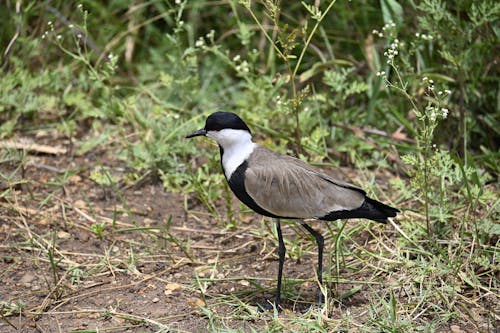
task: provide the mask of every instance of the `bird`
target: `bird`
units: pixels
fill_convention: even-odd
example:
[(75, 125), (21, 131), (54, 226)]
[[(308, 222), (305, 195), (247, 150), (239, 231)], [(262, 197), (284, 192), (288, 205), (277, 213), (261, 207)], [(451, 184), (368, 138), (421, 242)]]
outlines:
[[(319, 286), (322, 286), (322, 269), (324, 237), (306, 222), (312, 220), (332, 221), (340, 219), (363, 218), (386, 224), (388, 217), (395, 217), (399, 210), (368, 197), (364, 190), (354, 185), (333, 178), (300, 159), (273, 151), (254, 142), (251, 131), (245, 122), (236, 113), (219, 111), (211, 114), (206, 119), (204, 127), (187, 135), (186, 138), (205, 136), (216, 141), (219, 146), (222, 170), (231, 190), (240, 201), (257, 213), (274, 219), (278, 238), (278, 273), (274, 306), (279, 310), (281, 302), (281, 287), (286, 250), (280, 224), (280, 219), (299, 220), (304, 228), (314, 237), (318, 247), (318, 263), (316, 272)], [(323, 300), (323, 294), (319, 287), (318, 300), (320, 304)]]

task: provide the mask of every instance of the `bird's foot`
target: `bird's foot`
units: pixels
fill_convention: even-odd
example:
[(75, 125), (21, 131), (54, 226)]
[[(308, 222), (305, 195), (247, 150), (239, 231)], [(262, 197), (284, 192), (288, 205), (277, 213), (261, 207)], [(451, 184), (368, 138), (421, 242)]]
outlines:
[(268, 301), (264, 304), (258, 304), (258, 311), (261, 312), (267, 312), (273, 310), (277, 310), (279, 313), (281, 309), (279, 303)]
[(322, 292), (321, 288), (318, 288), (318, 301), (317, 301), (319, 306), (321, 306), (324, 302), (324, 296)]

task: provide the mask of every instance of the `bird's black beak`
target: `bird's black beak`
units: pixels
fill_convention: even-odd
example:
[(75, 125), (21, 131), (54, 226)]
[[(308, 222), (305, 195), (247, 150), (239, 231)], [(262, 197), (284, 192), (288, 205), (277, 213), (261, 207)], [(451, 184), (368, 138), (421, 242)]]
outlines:
[(205, 136), (207, 133), (207, 131), (203, 128), (198, 130), (192, 133), (187, 135), (185, 138), (190, 138), (198, 136)]

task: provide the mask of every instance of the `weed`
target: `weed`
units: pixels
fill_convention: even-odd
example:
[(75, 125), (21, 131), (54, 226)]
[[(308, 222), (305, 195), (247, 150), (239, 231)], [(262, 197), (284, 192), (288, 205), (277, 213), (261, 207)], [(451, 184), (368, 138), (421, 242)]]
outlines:
[(95, 234), (95, 236), (99, 238), (99, 239), (103, 239), (106, 228), (106, 223), (102, 222), (104, 223), (95, 223), (90, 226), (91, 231)]

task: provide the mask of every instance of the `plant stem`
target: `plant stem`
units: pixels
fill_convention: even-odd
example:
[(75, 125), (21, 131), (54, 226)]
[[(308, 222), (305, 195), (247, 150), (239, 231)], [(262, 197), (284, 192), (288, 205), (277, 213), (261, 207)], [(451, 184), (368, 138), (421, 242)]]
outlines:
[(424, 148), (424, 156), (423, 154), (424, 162), (424, 185), (423, 183), (424, 189), (423, 188), (424, 196), (424, 207), (426, 222), (427, 234), (429, 239), (430, 239), (432, 235), (430, 222), (429, 211), (429, 206), (428, 183), (428, 168), (429, 170), (428, 161), (428, 156), (429, 142), (427, 142), (427, 138), (425, 138), (424, 143), (425, 147)]
[(337, 0), (332, 0), (324, 12), (321, 16), (317, 21), (308, 37), (299, 57), (293, 72), (292, 77), (294, 79), (296, 75), (301, 63), (305, 53), (316, 31), (324, 18), (331, 9), (335, 3), (336, 1)]
[(282, 58), (286, 61), (287, 59), (285, 55), (283, 54), (274, 41), (269, 35), (258, 19), (255, 15), (250, 6), (245, 6), (256, 23), (261, 31), (262, 31), (266, 38), (270, 43), (281, 58)]

